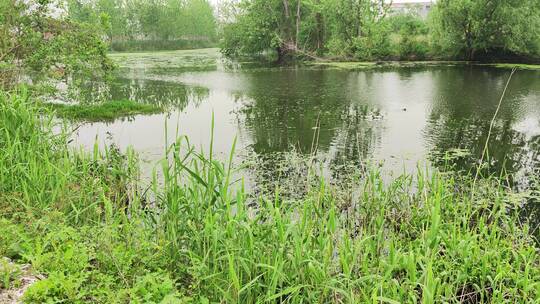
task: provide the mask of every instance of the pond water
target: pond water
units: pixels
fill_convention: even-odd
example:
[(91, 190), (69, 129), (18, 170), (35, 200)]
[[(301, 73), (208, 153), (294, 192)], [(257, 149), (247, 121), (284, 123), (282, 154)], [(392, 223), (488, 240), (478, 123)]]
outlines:
[[(451, 155), (451, 164), (457, 169), (466, 171), (478, 161), (485, 143), (490, 123), (511, 70), (475, 65), (384, 68), (352, 70), (307, 66), (275, 67), (251, 63), (236, 63), (223, 60), (216, 49), (156, 53), (112, 54), (120, 66), (120, 74), (111, 91), (114, 99), (128, 98), (142, 102), (152, 102), (165, 105), (169, 111), (162, 114), (132, 117), (109, 122), (84, 124), (78, 129), (75, 144), (91, 147), (97, 139), (99, 143), (114, 143), (122, 149), (132, 146), (151, 164), (163, 157), (165, 144), (173, 142), (177, 135), (188, 135), (192, 144), (207, 150), (210, 142), (212, 112), (214, 116), (214, 150), (224, 158), (229, 154), (233, 140), (237, 139), (236, 158), (270, 159), (285, 152), (295, 151), (301, 154), (317, 153), (330, 169), (343, 162), (380, 164), (384, 172), (391, 175), (415, 171), (418, 165), (449, 166), (445, 153)], [(489, 146), (490, 173), (506, 168), (524, 188), (540, 168), (540, 71), (519, 70), (514, 74), (494, 125)]]

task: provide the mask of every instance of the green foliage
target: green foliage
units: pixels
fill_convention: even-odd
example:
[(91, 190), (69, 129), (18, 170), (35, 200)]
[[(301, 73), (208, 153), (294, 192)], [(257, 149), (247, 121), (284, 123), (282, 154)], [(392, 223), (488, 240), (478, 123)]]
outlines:
[(213, 46), (216, 39), (216, 23), (212, 7), (207, 0), (189, 0), (183, 1), (109, 0), (90, 1), (68, 0), (68, 13), (70, 17), (81, 22), (92, 23), (104, 23), (100, 20), (106, 20), (108, 25), (106, 33), (112, 49), (116, 51), (151, 50), (170, 50)]
[(391, 42), (389, 38), (391, 33), (387, 24), (385, 23), (381, 23), (373, 26), (370, 32), (373, 34), (361, 37), (358, 37), (354, 39), (352, 44), (355, 58), (369, 60), (373, 60), (391, 58), (393, 55)]
[(164, 111), (161, 107), (151, 104), (143, 104), (128, 100), (123, 100), (121, 101), (112, 101), (95, 104), (46, 104), (45, 106), (54, 110), (56, 115), (60, 117), (76, 120), (93, 121), (111, 121), (123, 117), (128, 117), (141, 114), (152, 114)]
[[(69, 148), (64, 145), (67, 140), (66, 136), (43, 136), (43, 130), (50, 132), (53, 125), (49, 115), (45, 114), (46, 119), (40, 120), (38, 115), (42, 108), (36, 105), (30, 105), (23, 91), (23, 97), (10, 97), (0, 93), (0, 168), (11, 168), (0, 175), (0, 195), (3, 203), (1, 208), (4, 214), (23, 212), (30, 214), (37, 214), (49, 210), (66, 211), (71, 210), (72, 219), (77, 222), (91, 222), (104, 217), (102, 212), (114, 199), (116, 203), (126, 204), (122, 200), (128, 198), (127, 177), (122, 173), (126, 170), (133, 173), (133, 155), (126, 157), (119, 157), (116, 149), (108, 149), (102, 153), (97, 151), (91, 156), (83, 154), (68, 154)], [(65, 174), (64, 178), (58, 179), (54, 177), (60, 172)], [(21, 164), (14, 167), (9, 164)]]
[(452, 56), (471, 60), (491, 54), (504, 58), (506, 56), (516, 56), (536, 57), (540, 56), (540, 2), (533, 0), (501, 0), (497, 1), (485, 0), (476, 1), (466, 0), (444, 0), (438, 1), (431, 18), (431, 29), (433, 42), (440, 52)]
[(83, 82), (101, 80), (107, 80), (114, 67), (113, 63), (106, 57), (107, 45), (102, 40), (102, 24), (79, 23), (54, 12), (55, 3), (47, 0), (43, 1), (22, 1), (8, 0), (1, 3), (0, 14), (0, 86), (10, 89), (28, 76), (34, 85), (45, 82), (65, 82), (70, 89), (78, 89)]
[(0, 290), (5, 289), (9, 289), (19, 284), (19, 278), (21, 274), (21, 270), (19, 266), (10, 262), (10, 261), (4, 258), (0, 258)]
[(397, 54), (400, 59), (413, 59), (420, 60), (425, 59), (428, 55), (429, 49), (429, 45), (427, 41), (428, 29), (426, 22), (419, 17), (413, 14), (401, 14), (390, 17), (389, 20), (393, 33), (397, 33), (398, 36), (396, 40), (397, 48)]
[(279, 60), (292, 55), (300, 57), (311, 58), (323, 55), (334, 57), (346, 58), (355, 57), (361, 59), (386, 58), (391, 54), (388, 41), (389, 28), (383, 19), (390, 6), (382, 1), (348, 0), (275, 0), (269, 1), (245, 0), (238, 3), (238, 11), (232, 20), (226, 23), (223, 30), (223, 36), (222, 49), (225, 54), (230, 56), (261, 53), (269, 51), (276, 51)]
[(229, 56), (250, 55), (276, 51), (279, 59), (285, 56), (303, 58), (315, 58), (323, 56), (333, 59), (382, 60), (394, 59), (407, 60), (421, 60), (426, 58), (471, 59), (482, 59), (515, 57), (522, 60), (534, 60), (539, 58), (540, 44), (540, 3), (533, 0), (509, 0), (495, 1), (449, 0), (437, 1), (427, 23), (412, 7), (408, 12), (393, 12), (389, 5), (390, 1), (354, 0), (274, 0), (270, 1), (242, 0), (228, 5), (237, 8), (234, 15), (224, 20), (222, 48), (224, 54)]
[[(271, 1), (259, 0), (253, 1), (245, 1), (238, 4), (238, 8), (246, 13), (236, 16), (235, 22), (224, 26), (223, 33), (222, 52), (227, 55), (258, 54), (271, 49), (273, 50), (282, 47), (286, 40), (293, 39), (290, 35), (291, 25), (288, 20), (284, 20), (283, 12), (284, 8), (282, 1), (274, 0)], [(284, 37), (286, 31), (289, 37)]]
[(170, 279), (166, 273), (151, 273), (138, 278), (137, 279), (132, 287), (129, 291), (130, 298), (131, 303), (162, 303), (163, 300), (172, 301), (175, 297), (175, 283)]
[(84, 303), (85, 294), (81, 292), (81, 286), (82, 282), (79, 278), (62, 274), (64, 273), (53, 272), (45, 279), (37, 282), (30, 286), (23, 296), (24, 303), (61, 303), (65, 302), (72, 303)]
[(518, 220), (519, 196), (510, 192), (496, 180), (479, 180), (474, 187), (468, 177), (419, 172), (415, 178), (404, 176), (386, 182), (375, 169), (353, 177), (355, 198), (340, 195), (340, 190), (317, 178), (300, 198), (292, 199), (280, 195), (280, 186), (272, 195), (250, 198), (241, 187), (233, 189), (232, 178), (235, 173), (231, 166), (197, 152), (181, 137), (169, 147), (159, 170), (161, 181), (155, 176), (147, 195), (138, 191), (134, 157), (130, 152), (125, 156), (112, 148), (100, 153), (96, 147), (93, 157), (68, 149), (63, 135), (53, 135), (48, 114), (38, 119), (40, 108), (23, 97), (2, 95), (0, 99), (0, 206), (0, 253), (12, 251), (12, 242), (19, 233), (17, 261), (28, 262), (45, 278), (31, 286), (23, 297), (29, 303), (82, 302), (105, 303), (207, 303), (211, 302), (252, 303), (258, 302), (319, 303), (345, 302), (350, 303), (382, 302), (393, 303), (460, 303), (468, 301), (479, 303), (535, 303), (540, 297), (540, 257), (527, 225)]

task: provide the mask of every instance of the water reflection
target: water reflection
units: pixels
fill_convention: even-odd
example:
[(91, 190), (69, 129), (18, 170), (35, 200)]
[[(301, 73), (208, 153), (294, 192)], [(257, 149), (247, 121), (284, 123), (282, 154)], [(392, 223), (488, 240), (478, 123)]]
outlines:
[[(382, 163), (383, 171), (392, 173), (413, 172), (419, 163), (429, 159), (434, 166), (449, 166), (439, 156), (451, 151), (468, 151), (451, 160), (456, 169), (468, 172), (480, 157), (492, 117), (509, 74), (508, 70), (474, 66), (410, 68), (380, 70), (350, 71), (296, 67), (278, 68), (251, 67), (243, 68), (224, 66), (218, 57), (190, 59), (188, 65), (174, 66), (186, 57), (163, 54), (149, 58), (132, 55), (122, 64), (124, 71), (111, 92), (115, 99), (127, 98), (170, 106), (165, 114), (135, 117), (133, 121), (87, 124), (79, 129), (78, 143), (91, 146), (95, 140), (106, 141), (107, 133), (112, 134), (111, 140), (122, 148), (132, 145), (152, 162), (159, 159), (167, 142), (172, 142), (177, 134), (188, 135), (195, 145), (207, 150), (209, 144), (212, 112), (215, 117), (214, 150), (225, 158), (236, 136), (238, 140), (238, 162), (247, 157), (259, 163), (266, 173), (249, 177), (253, 184), (265, 183), (268, 176), (283, 176), (283, 169), (276, 161), (282, 153), (294, 150), (301, 155), (315, 155), (333, 177), (338, 177), (348, 168), (361, 166), (367, 162)], [(519, 71), (514, 75), (496, 122), (489, 146), (489, 167), (485, 174), (496, 173), (504, 168), (514, 175), (520, 187), (527, 187), (540, 162), (540, 71)], [(200, 59), (204, 66), (198, 69), (195, 62)]]
[(111, 84), (111, 100), (117, 100), (128, 99), (145, 103), (153, 103), (168, 108), (172, 106), (181, 109), (185, 108), (188, 104), (198, 105), (209, 97), (209, 89), (197, 86), (190, 86), (174, 83), (136, 78), (118, 78)]
[[(434, 99), (428, 118), (428, 124), (425, 130), (425, 136), (431, 147), (430, 151), (432, 156), (439, 156), (447, 151), (458, 148), (469, 152), (462, 157), (456, 158), (452, 164), (458, 170), (467, 172), (473, 168), (482, 155), (489, 131), (490, 123), (509, 75), (509, 71), (481, 68), (470, 68), (463, 71), (461, 79), (448, 71), (440, 71), (435, 78), (440, 82), (436, 86), (438, 98)], [(485, 175), (498, 174), (504, 169), (513, 174), (510, 178), (515, 179), (520, 187), (527, 186), (529, 177), (536, 169), (540, 163), (539, 154), (540, 148), (538, 144), (540, 133), (538, 126), (540, 119), (540, 83), (537, 72), (518, 71), (512, 79), (496, 119), (488, 145), (487, 164), (482, 173)], [(432, 161), (438, 165), (442, 165), (442, 158), (432, 157)]]

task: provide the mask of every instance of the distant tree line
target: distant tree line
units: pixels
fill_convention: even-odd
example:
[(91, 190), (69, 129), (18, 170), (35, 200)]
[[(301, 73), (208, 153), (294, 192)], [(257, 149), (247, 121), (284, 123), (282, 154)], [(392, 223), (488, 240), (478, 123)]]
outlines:
[(106, 20), (106, 34), (112, 49), (116, 51), (137, 50), (178, 49), (205, 47), (214, 45), (216, 41), (216, 22), (213, 8), (207, 0), (97, 0), (93, 1), (77, 0), (68, 0), (68, 13), (75, 20), (86, 22)]
[(222, 49), (225, 54), (231, 56), (273, 53), (280, 62), (293, 57), (315, 58), (320, 57), (359, 60), (399, 59), (403, 60), (436, 59), (496, 60), (510, 59), (536, 61), (540, 56), (540, 0), (438, 0), (426, 20), (413, 11), (399, 14), (391, 10), (391, 1), (381, 0), (230, 0), (223, 3), (220, 11), (224, 12), (222, 31)]

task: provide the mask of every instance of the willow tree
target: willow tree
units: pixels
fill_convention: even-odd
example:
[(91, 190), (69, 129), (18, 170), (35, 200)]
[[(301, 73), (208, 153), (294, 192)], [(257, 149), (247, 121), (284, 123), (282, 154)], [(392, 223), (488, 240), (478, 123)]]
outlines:
[(455, 57), (462, 57), (469, 60), (475, 60), (478, 55), (487, 56), (507, 55), (530, 56), (538, 56), (540, 48), (540, 1), (536, 0), (439, 0), (431, 16), (431, 29), (434, 45), (439, 48), (442, 53)]

